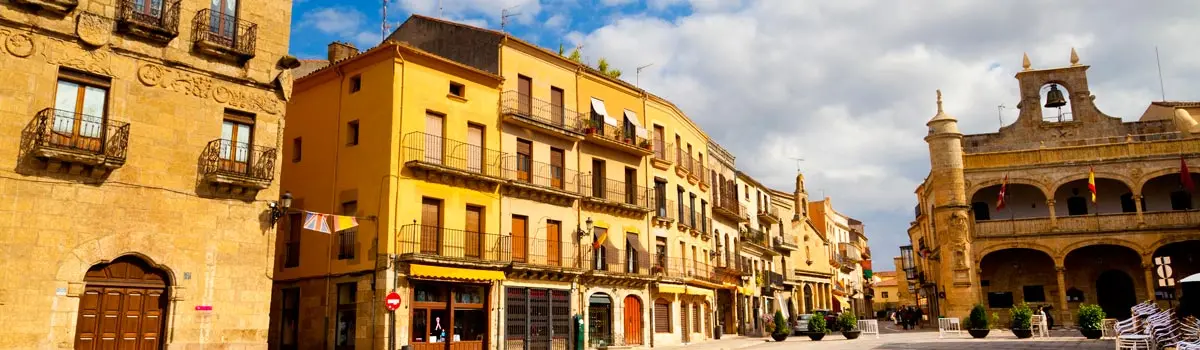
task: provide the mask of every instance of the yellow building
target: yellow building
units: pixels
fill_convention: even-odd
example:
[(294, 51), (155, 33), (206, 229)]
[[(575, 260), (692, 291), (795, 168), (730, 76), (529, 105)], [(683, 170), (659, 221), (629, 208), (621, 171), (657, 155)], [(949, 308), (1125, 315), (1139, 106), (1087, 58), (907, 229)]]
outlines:
[[(740, 203), (736, 181), (735, 157), (718, 144), (710, 140), (707, 145), (709, 173), (715, 175), (710, 189), (712, 198), (711, 210), (712, 216), (711, 225), (716, 242), (715, 249), (718, 253), (713, 268), (717, 271), (723, 287), (732, 284), (733, 288), (722, 288), (717, 291), (717, 315), (722, 333), (737, 334), (745, 330), (740, 326), (746, 320), (744, 300), (746, 296), (752, 294), (750, 288), (743, 287), (743, 281), (748, 281), (750, 277), (749, 269), (744, 269), (739, 249), (740, 231), (741, 224), (749, 222), (749, 214), (745, 206)], [(656, 153), (655, 159), (669, 159), (669, 155)], [(660, 147), (665, 150), (674, 147)]]
[[(785, 283), (793, 285), (792, 294), (794, 309), (797, 314), (810, 314), (818, 310), (830, 310), (832, 298), (828, 291), (832, 288), (834, 269), (830, 264), (828, 253), (830, 242), (817, 227), (816, 218), (811, 210), (803, 175), (798, 173), (796, 177), (795, 190), (791, 197), (793, 213), (787, 234), (796, 247), (786, 254), (791, 257), (783, 267)], [(789, 246), (785, 240), (783, 246)]]
[(196, 348), (207, 347), (266, 349), (274, 224), (269, 206), (279, 200), (277, 152), (295, 59), (287, 56), (291, 1), (228, 0), (213, 8), (209, 0), (164, 1), (155, 6), (128, 0), (16, 0), (0, 3), (0, 81), (0, 134), (5, 144), (0, 160), (6, 164), (0, 175), (0, 254), (5, 268), (0, 271), (0, 314), (5, 324), (0, 349)]
[(898, 279), (895, 271), (874, 271), (873, 274), (875, 278), (872, 285), (873, 293), (874, 291), (872, 308), (877, 311), (895, 311), (903, 302), (899, 293), (899, 279), (903, 279), (903, 275)]
[[(1087, 83), (1086, 69), (1072, 49), (1069, 66), (1034, 70), (1027, 56), (1016, 76), (1022, 96), (1019, 119), (995, 133), (962, 135), (955, 119), (943, 110), (939, 91), (937, 113), (927, 124), (932, 171), (916, 191), (918, 203), (909, 233), (912, 244), (902, 252), (919, 296), (929, 299), (928, 314), (965, 318), (973, 305), (981, 304), (1007, 319), (1010, 306), (1024, 302), (1034, 306), (1053, 306), (1049, 313), (1060, 324), (1074, 324), (1073, 314), (1083, 304), (1098, 304), (1111, 317), (1126, 318), (1137, 301), (1154, 299), (1161, 278), (1155, 272), (1157, 264), (1170, 260), (1176, 281), (1199, 271), (1190, 261), (1200, 245), (1200, 237), (1193, 228), (1199, 222), (1190, 190), (1181, 186), (1181, 166), (1200, 151), (1200, 142), (1190, 134), (1196, 123), (1188, 109), (1196, 103), (1154, 102), (1139, 122), (1124, 122), (1099, 111)], [(1095, 196), (1089, 190), (1089, 174), (1094, 174)]]

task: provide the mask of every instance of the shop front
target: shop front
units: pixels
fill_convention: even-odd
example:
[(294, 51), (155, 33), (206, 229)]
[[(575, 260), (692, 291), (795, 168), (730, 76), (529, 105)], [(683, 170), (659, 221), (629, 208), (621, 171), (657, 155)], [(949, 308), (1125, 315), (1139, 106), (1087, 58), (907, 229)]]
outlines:
[(572, 349), (571, 294), (569, 289), (552, 289), (506, 286), (505, 291), (505, 350), (567, 350)]
[[(491, 305), (492, 280), (503, 280), (503, 272), (446, 268), (413, 264), (410, 270), (409, 283), (411, 288), (410, 341), (413, 350), (481, 350), (489, 348), (490, 326), (493, 322), (490, 311)], [(455, 281), (465, 276), (472, 276), (471, 280)]]

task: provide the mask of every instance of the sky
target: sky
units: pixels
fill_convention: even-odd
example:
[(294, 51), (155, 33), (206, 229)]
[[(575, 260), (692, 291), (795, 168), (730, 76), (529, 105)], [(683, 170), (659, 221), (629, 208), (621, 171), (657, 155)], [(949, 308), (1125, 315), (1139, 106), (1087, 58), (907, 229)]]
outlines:
[[(916, 201), (915, 188), (930, 171), (925, 122), (936, 113), (935, 89), (943, 90), (946, 112), (956, 117), (964, 134), (993, 132), (1015, 120), (1019, 89), (1013, 75), (1021, 69), (1022, 53), (1028, 53), (1034, 69), (1068, 66), (1071, 47), (1089, 69), (1090, 90), (1100, 111), (1127, 121), (1136, 120), (1153, 100), (1198, 101), (1200, 92), (1187, 82), (1200, 80), (1200, 46), (1194, 45), (1200, 26), (1200, 1), (1166, 1), (1076, 0), (1051, 2), (1028, 0), (984, 1), (944, 0), (871, 1), (865, 0), (394, 0), (388, 4), (388, 21), (395, 27), (413, 13), (506, 31), (549, 49), (580, 47), (590, 65), (602, 58), (625, 73), (623, 78), (675, 103), (713, 139), (735, 155), (737, 168), (773, 188), (792, 193), (798, 157), (812, 201), (828, 195), (837, 211), (863, 221), (877, 270), (888, 270), (904, 244)], [(294, 0), (290, 53), (301, 58), (324, 58), (327, 43), (339, 39), (367, 49), (380, 42), (382, 0)], [(1155, 48), (1161, 63), (1161, 90)], [(651, 65), (635, 76), (636, 67)], [(506, 8), (512, 15), (500, 20)]]

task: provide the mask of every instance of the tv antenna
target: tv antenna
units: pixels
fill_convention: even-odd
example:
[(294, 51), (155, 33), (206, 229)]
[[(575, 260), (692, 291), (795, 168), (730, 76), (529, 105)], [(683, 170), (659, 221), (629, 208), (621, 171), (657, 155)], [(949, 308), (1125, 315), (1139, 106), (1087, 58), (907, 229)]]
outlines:
[(1006, 108), (1007, 108), (1005, 105), (1001, 104), (997, 106), (998, 110), (998, 118), (1001, 129), (1002, 127), (1003, 129), (1004, 125), (1002, 114), (1002, 111)]
[(789, 159), (796, 160), (797, 172), (800, 172), (800, 163), (806, 160), (802, 159), (804, 158), (793, 157)]
[(646, 65), (642, 66), (636, 68), (635, 86), (639, 87), (640, 89), (640, 72), (645, 68), (647, 68), (653, 65), (655, 63), (651, 63)]
[(502, 9), (501, 18), (501, 31), (504, 32), (508, 22), (508, 18), (521, 14), (519, 13), (514, 13), (510, 11), (520, 6), (521, 5), (516, 5), (508, 8)]
[(381, 36), (381, 41), (386, 39), (388, 34), (386, 33), (390, 32), (391, 28), (390, 24), (388, 22), (387, 5), (389, 0), (382, 0), (382, 13)]

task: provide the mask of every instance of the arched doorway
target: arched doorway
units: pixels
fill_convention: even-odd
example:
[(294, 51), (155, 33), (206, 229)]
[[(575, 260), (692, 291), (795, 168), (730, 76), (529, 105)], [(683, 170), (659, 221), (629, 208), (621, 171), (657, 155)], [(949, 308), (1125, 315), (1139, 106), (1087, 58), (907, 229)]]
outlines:
[(629, 295), (624, 300), (624, 335), (625, 345), (639, 345), (643, 344), (643, 327), (642, 304), (639, 298), (633, 295)]
[(811, 286), (806, 284), (803, 288), (803, 302), (804, 308), (803, 313), (812, 313), (814, 309), (813, 304), (813, 291)]
[(588, 336), (591, 347), (601, 347), (613, 344), (612, 329), (612, 298), (606, 294), (600, 293), (595, 293), (589, 297), (588, 314)]
[(153, 267), (141, 258), (126, 256), (112, 261), (92, 266), (85, 276), (85, 290), (80, 300), (75, 340), (75, 349), (161, 349), (163, 345), (162, 333), (165, 326), (168, 299), (166, 291), (169, 283), (166, 273)]
[[(1030, 247), (1001, 249), (987, 253), (980, 259), (980, 282), (984, 306), (998, 315), (1002, 323), (1007, 323), (1011, 317), (1010, 308), (1025, 302), (1032, 307), (1045, 305), (1053, 302), (1058, 290), (1054, 259), (1044, 251)], [(938, 289), (922, 288), (918, 291), (929, 302), (929, 310), (938, 310)], [(937, 311), (925, 311), (932, 315)]]
[(1128, 319), (1131, 314), (1130, 308), (1137, 303), (1135, 292), (1133, 279), (1123, 271), (1117, 270), (1109, 270), (1100, 274), (1096, 282), (1097, 298), (1097, 303), (1109, 317), (1120, 319)]

